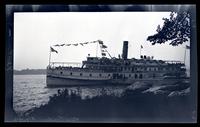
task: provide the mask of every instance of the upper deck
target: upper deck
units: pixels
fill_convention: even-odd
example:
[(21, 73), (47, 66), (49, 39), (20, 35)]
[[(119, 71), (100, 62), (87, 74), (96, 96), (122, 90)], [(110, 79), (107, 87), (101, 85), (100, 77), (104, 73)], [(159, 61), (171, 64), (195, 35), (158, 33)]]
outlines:
[(101, 72), (142, 72), (147, 73), (153, 71), (158, 73), (161, 72), (166, 72), (171, 71), (175, 72), (176, 71), (180, 71), (184, 72), (185, 71), (184, 64), (180, 61), (165, 61), (161, 60), (143, 59), (135, 59), (135, 58), (123, 60), (124, 59), (111, 58), (113, 59), (94, 57), (87, 57), (87, 60), (82, 62), (83, 63), (67, 62), (52, 62), (48, 68), (54, 69), (58, 69), (74, 71), (94, 72), (96, 71)]
[[(82, 63), (68, 62), (51, 62), (51, 64), (47, 67), (51, 69), (53, 68), (58, 69), (72, 70), (90, 71), (96, 71), (101, 72), (99, 71), (110, 72), (143, 72), (154, 71), (158, 72), (165, 71), (181, 71), (181, 72), (185, 71), (184, 66), (185, 68), (185, 64), (183, 62), (179, 61), (175, 61), (169, 60), (171, 61), (158, 60), (154, 60), (152, 55), (152, 57), (144, 55), (143, 57), (141, 54), (140, 59), (133, 58), (129, 59), (128, 56), (128, 41), (124, 41), (122, 53), (121, 57), (119, 54), (119, 58), (112, 57), (110, 58), (105, 57), (105, 47), (104, 48), (102, 53), (103, 53), (102, 57), (90, 57), (90, 55), (88, 56), (86, 60), (82, 61)], [(103, 44), (99, 47), (103, 48)]]

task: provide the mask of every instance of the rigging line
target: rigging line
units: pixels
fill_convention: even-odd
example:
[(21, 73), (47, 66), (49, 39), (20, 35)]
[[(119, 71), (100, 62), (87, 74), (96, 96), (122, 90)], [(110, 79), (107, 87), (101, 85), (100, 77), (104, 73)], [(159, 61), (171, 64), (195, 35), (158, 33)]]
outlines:
[(111, 58), (112, 58), (112, 57), (109, 52), (105, 49), (107, 53), (108, 53)]

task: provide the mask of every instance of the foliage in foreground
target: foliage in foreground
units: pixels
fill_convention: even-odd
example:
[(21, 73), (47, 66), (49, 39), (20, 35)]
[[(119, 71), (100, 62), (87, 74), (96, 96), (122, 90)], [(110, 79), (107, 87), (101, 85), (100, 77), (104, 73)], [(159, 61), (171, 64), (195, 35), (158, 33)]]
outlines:
[[(157, 33), (151, 36), (148, 36), (147, 41), (153, 42), (152, 43), (152, 45), (164, 43), (171, 40), (170, 45), (175, 46), (176, 46), (185, 42), (189, 40), (191, 36), (190, 33), (191, 33), (190, 22), (190, 14), (188, 12), (184, 12), (176, 13), (172, 12), (169, 19), (167, 18), (163, 18), (164, 22), (163, 26), (161, 29), (160, 24), (157, 29)], [(175, 16), (176, 15), (178, 16)]]
[[(137, 122), (170, 122), (192, 121), (192, 108), (190, 99), (190, 95), (176, 96), (168, 96), (171, 90), (177, 90), (177, 86), (172, 86), (170, 87), (164, 87), (159, 90), (160, 93), (161, 94), (157, 94), (150, 92), (143, 92), (149, 88), (145, 87), (141, 87), (137, 89), (126, 89), (121, 96), (109, 95), (105, 94), (91, 98), (82, 99), (80, 94), (70, 93), (66, 88), (62, 91), (59, 90), (57, 94), (50, 98), (48, 104), (42, 105), (38, 108), (35, 108), (27, 112), (21, 119), (27, 121), (63, 121), (67, 122), (76, 121), (108, 121)], [(185, 86), (180, 89), (184, 89), (189, 86)], [(165, 91), (161, 93), (160, 91)]]

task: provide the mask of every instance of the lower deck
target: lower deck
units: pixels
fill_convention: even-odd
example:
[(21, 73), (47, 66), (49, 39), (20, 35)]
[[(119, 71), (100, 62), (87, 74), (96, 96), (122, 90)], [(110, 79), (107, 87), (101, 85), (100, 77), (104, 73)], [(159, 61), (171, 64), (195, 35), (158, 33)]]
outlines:
[(171, 79), (163, 79), (164, 76), (162, 74), (158, 75), (159, 74), (152, 76), (152, 74), (150, 73), (124, 73), (126, 72), (121, 73), (117, 73), (113, 72), (114, 73), (100, 72), (90, 72), (76, 71), (70, 72), (72, 71), (63, 70), (59, 70), (53, 69), (55, 70), (47, 70), (47, 81), (46, 79), (47, 86), (77, 86), (88, 85), (86, 86), (95, 85), (129, 85), (135, 82), (144, 82), (152, 84), (160, 85), (165, 84), (172, 84), (179, 81), (180, 81), (184, 80), (179, 78)]

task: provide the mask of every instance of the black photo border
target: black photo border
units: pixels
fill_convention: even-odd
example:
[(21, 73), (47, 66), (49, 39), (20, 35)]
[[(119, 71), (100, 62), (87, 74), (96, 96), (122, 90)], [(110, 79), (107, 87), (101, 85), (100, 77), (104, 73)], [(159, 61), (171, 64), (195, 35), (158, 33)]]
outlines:
[[(82, 12), (91, 12), (98, 11), (105, 12), (114, 11), (107, 8), (99, 8), (98, 6), (94, 7), (96, 5), (115, 5), (115, 3), (98, 4), (97, 3), (89, 4), (78, 3), (77, 5), (89, 5), (86, 7), (80, 8), (77, 10), (73, 10), (67, 9), (68, 4), (70, 5), (72, 4), (76, 5), (75, 3), (71, 2), (72, 3), (65, 4), (58, 2), (58, 5), (54, 2), (49, 2), (51, 3), (45, 2), (38, 2), (34, 3), (24, 2), (24, 1), (18, 4), (17, 2), (11, 2), (11, 0), (8, 0), (4, 5), (2, 9), (4, 13), (3, 15), (5, 15), (4, 24), (3, 29), (4, 27), (5, 42), (4, 40), (5, 46), (5, 52), (4, 50), (5, 56), (4, 60), (5, 58), (4, 73), (5, 71), (4, 77), (5, 81), (3, 85), (2, 92), (4, 94), (3, 98), (4, 104), (2, 111), (3, 111), (3, 121), (4, 125), (11, 126), (25, 126), (28, 124), (30, 124), (34, 126), (42, 125), (43, 126), (48, 125), (49, 127), (49, 123), (26, 123), (20, 122), (22, 123), (12, 122), (12, 121), (15, 115), (16, 114), (12, 111), (13, 87), (13, 40), (14, 30), (13, 32), (14, 24), (14, 13), (17, 12), (37, 12), (39, 11), (34, 11), (29, 8), (18, 9), (18, 8), (13, 7), (7, 10), (7, 6), (14, 5), (12, 6), (22, 5), (31, 6), (29, 5), (40, 4), (45, 8), (39, 12), (56, 12), (54, 11), (61, 12), (75, 12), (73, 11)], [(130, 11), (173, 11), (177, 12), (182, 11), (188, 11), (191, 13), (192, 19), (191, 44), (191, 55), (190, 60), (191, 68), (190, 72), (191, 76), (191, 84), (193, 84), (191, 91), (192, 94), (191, 99), (191, 104), (192, 102), (197, 110), (197, 97), (198, 91), (197, 93), (198, 83), (198, 64), (197, 57), (198, 59), (197, 52), (197, 29), (199, 28), (197, 24), (197, 8), (196, 4), (188, 2), (185, 2), (191, 7), (186, 7), (186, 5), (176, 3), (172, 4), (169, 2), (161, 5), (161, 3), (148, 3), (142, 2), (140, 3), (132, 4), (133, 6), (128, 9), (123, 11), (123, 12)], [(63, 125), (64, 124), (65, 126), (65, 123), (50, 123), (50, 126), (57, 126), (57, 124)], [(146, 5), (155, 5), (158, 7), (154, 8), (146, 8), (145, 4)], [(177, 4), (181, 6), (181, 8), (177, 8), (176, 6)], [(56, 4), (57, 8), (52, 8)], [(66, 124), (71, 125), (71, 122)], [(197, 118), (198, 118), (197, 112), (196, 114)], [(125, 125), (129, 125), (131, 124), (127, 124)], [(183, 126), (183, 124), (179, 125)], [(133, 124), (130, 125), (134, 125), (134, 122)], [(166, 124), (169, 125), (169, 123)], [(126, 3), (129, 4), (131, 3)], [(136, 124), (139, 125), (141, 124)]]

